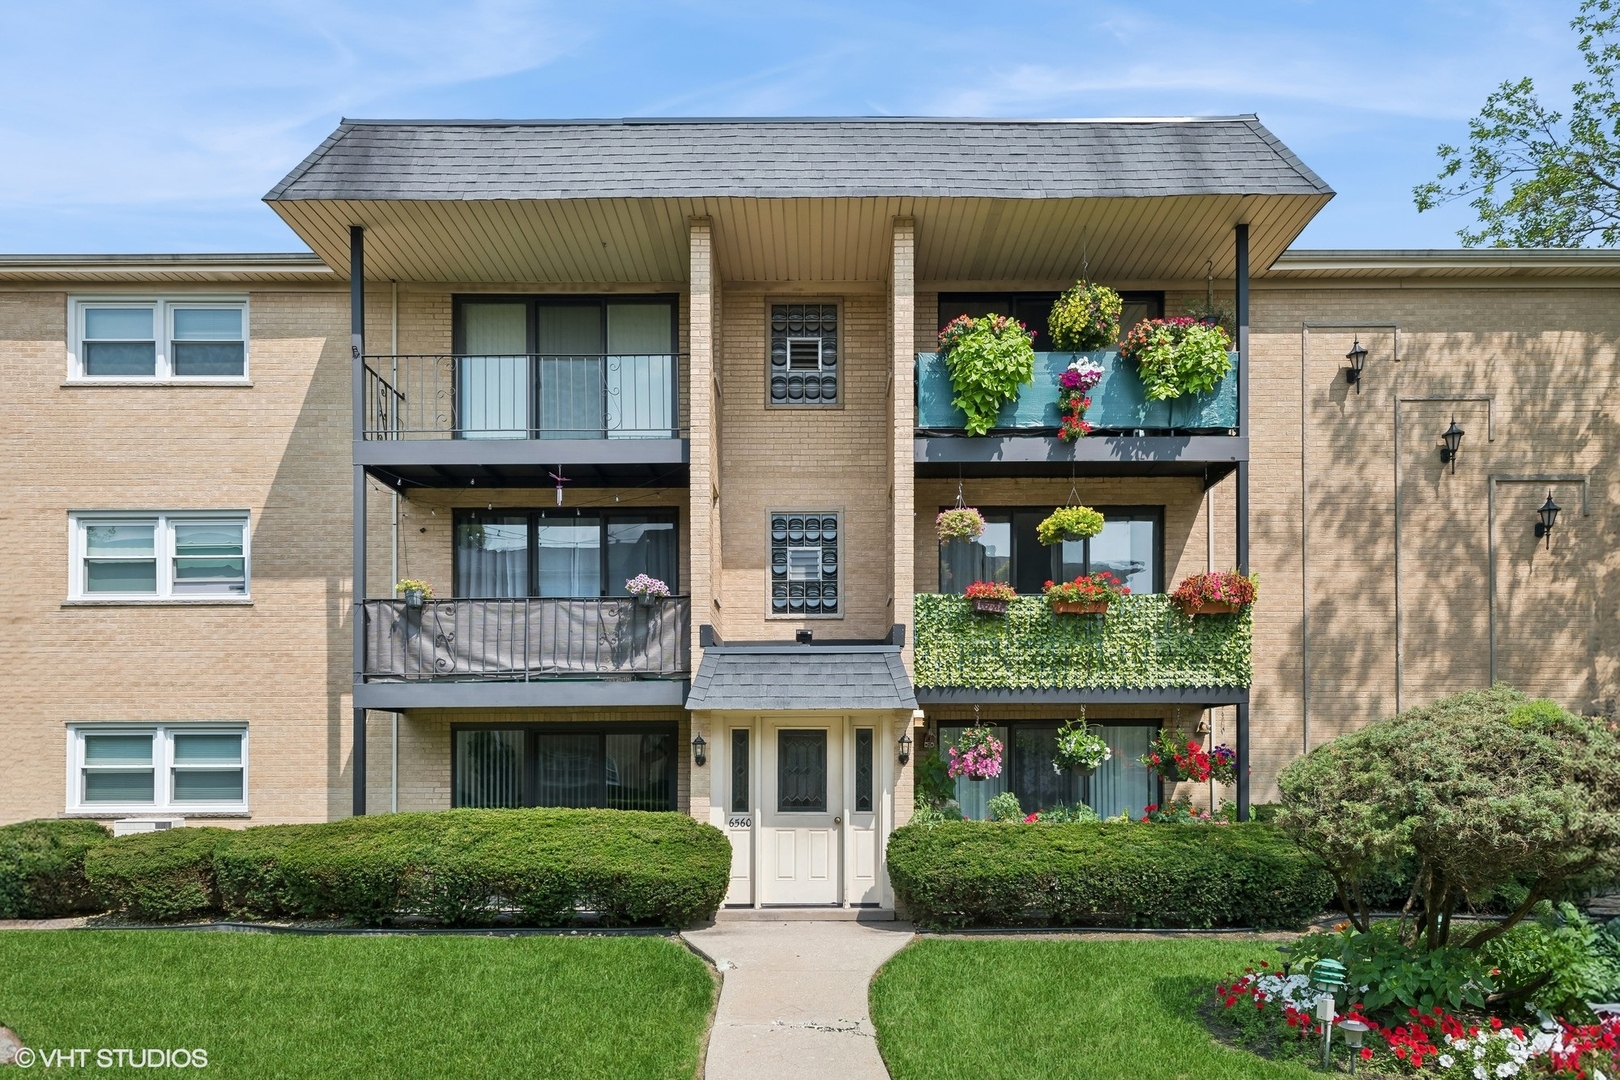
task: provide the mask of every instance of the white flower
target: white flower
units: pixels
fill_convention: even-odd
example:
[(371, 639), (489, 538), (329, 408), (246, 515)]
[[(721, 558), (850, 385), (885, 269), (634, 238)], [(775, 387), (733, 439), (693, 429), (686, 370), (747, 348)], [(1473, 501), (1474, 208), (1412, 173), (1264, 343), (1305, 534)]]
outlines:
[(1497, 1076), (1505, 1078), (1515, 1075), (1519, 1070), (1519, 1066), (1512, 1062), (1507, 1062), (1498, 1065), (1495, 1071)]
[(1476, 1061), (1481, 1060), (1486, 1056), (1487, 1049), (1482, 1039), (1481, 1043), (1474, 1048), (1473, 1055)]
[(1450, 1054), (1440, 1054), (1437, 1059), (1442, 1068), (1449, 1069), (1455, 1063), (1455, 1059)]
[(1486, 1068), (1482, 1065), (1476, 1065), (1473, 1070), (1473, 1076), (1478, 1080), (1487, 1080), (1488, 1074)]

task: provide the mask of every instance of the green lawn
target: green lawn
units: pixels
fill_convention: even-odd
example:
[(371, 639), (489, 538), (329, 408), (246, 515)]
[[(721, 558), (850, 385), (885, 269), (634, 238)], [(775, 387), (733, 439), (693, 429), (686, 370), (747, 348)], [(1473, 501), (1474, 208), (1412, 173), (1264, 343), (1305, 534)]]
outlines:
[(1298, 1080), (1314, 1075), (1298, 1064), (1266, 1061), (1215, 1043), (1195, 1013), (1212, 983), (1228, 972), (1278, 957), (1275, 942), (1187, 938), (1130, 941), (949, 939), (923, 938), (895, 956), (875, 977), (869, 998), (880, 1047), (894, 1080), (983, 1080), (1040, 1077), (1044, 1080)]
[(657, 937), (363, 937), (143, 931), (0, 932), (0, 1020), (32, 1048), (91, 1048), (111, 1048), (206, 1048), (208, 1077), (547, 1077), (693, 1077), (715, 987), (706, 965), (675, 941)]

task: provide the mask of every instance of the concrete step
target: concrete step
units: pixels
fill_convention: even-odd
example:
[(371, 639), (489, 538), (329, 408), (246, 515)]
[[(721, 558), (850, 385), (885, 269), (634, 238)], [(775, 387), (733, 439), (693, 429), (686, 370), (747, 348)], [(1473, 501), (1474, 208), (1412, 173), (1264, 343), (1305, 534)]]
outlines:
[(808, 922), (894, 922), (897, 916), (893, 910), (870, 907), (853, 907), (819, 906), (772, 906), (759, 908), (745, 907), (726, 907), (719, 910), (715, 917), (715, 923)]

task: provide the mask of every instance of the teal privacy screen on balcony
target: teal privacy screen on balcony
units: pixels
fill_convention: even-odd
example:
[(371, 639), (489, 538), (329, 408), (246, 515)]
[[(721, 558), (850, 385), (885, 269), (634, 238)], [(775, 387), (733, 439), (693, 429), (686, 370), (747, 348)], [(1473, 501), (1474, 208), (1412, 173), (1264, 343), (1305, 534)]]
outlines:
[[(1057, 405), (1058, 377), (1074, 359), (1090, 360), (1104, 369), (1101, 381), (1091, 392), (1092, 405), (1085, 417), (1095, 428), (1173, 430), (1226, 430), (1238, 427), (1237, 390), (1237, 353), (1231, 353), (1232, 368), (1212, 393), (1149, 403), (1133, 364), (1122, 362), (1117, 351), (1076, 353), (1036, 352), (1033, 385), (1022, 387), (1018, 397), (1001, 409), (994, 428), (1009, 431), (1060, 427), (1061, 420)], [(960, 430), (965, 426), (966, 416), (952, 404), (954, 394), (946, 364), (937, 353), (920, 353), (916, 366), (917, 428), (929, 430)]]
[(966, 599), (956, 595), (920, 594), (915, 597), (915, 685), (920, 688), (1021, 689), (1134, 689), (1248, 687), (1252, 679), (1252, 608), (1237, 614), (1190, 617), (1181, 613), (1165, 594), (1129, 595), (1113, 603), (1106, 615), (1054, 615), (1044, 597), (1025, 596), (1013, 600), (1006, 616), (975, 615)]

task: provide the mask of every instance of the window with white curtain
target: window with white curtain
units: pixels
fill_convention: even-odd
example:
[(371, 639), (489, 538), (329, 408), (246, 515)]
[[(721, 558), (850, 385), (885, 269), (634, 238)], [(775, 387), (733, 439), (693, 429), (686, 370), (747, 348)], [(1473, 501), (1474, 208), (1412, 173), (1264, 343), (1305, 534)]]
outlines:
[[(1004, 746), (1001, 775), (979, 781), (960, 776), (955, 782), (956, 797), (965, 818), (987, 820), (989, 800), (1004, 791), (1014, 791), (1025, 814), (1061, 804), (1069, 806), (1085, 803), (1104, 819), (1126, 814), (1134, 821), (1141, 817), (1147, 805), (1157, 800), (1156, 776), (1138, 761), (1146, 752), (1155, 727), (1145, 723), (1095, 726), (1113, 753), (1090, 777), (1055, 770), (1053, 758), (1060, 720), (1037, 720), (985, 725)], [(948, 763), (947, 749), (958, 740), (967, 725), (940, 725), (939, 754)]]
[(246, 599), (250, 594), (250, 542), (249, 515), (245, 512), (178, 511), (174, 512), (89, 512), (70, 515), (71, 563), (69, 598), (84, 600), (173, 600)]
[(69, 728), (69, 812), (235, 812), (247, 810), (247, 729), (241, 724), (130, 725), (129, 724), (80, 724)]
[(663, 581), (674, 591), (678, 589), (677, 513), (670, 511), (626, 512), (564, 509), (558, 510), (508, 511), (457, 510), (455, 520), (454, 580), (456, 597), (487, 598), (625, 596), (624, 582), (643, 573)]
[(122, 298), (101, 300), (85, 298), (71, 301), (70, 381), (98, 380), (172, 382), (199, 381), (246, 381), (248, 374), (247, 301), (238, 299)]

